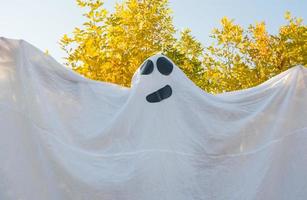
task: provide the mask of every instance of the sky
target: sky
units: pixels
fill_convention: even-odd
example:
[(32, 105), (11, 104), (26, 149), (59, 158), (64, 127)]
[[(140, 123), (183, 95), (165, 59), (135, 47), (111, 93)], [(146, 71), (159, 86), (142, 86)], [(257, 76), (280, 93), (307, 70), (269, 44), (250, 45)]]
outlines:
[[(180, 31), (185, 28), (190, 28), (193, 35), (205, 45), (211, 44), (210, 37), (211, 30), (215, 27), (219, 27), (219, 21), (224, 16), (234, 19), (236, 23), (246, 27), (257, 22), (265, 21), (269, 32), (276, 33), (279, 26), (285, 23), (284, 16), (285, 11), (289, 11), (295, 16), (301, 17), (307, 21), (307, 0), (170, 0), (170, 6), (173, 11), (173, 18), (175, 27)], [(63, 58), (65, 54), (60, 48), (58, 42), (62, 35), (66, 33), (71, 33), (75, 26), (81, 26), (84, 21), (82, 14), (83, 10), (76, 5), (75, 0), (0, 0), (0, 36), (10, 38), (26, 40), (43, 51), (48, 50), (50, 55), (61, 63), (64, 62)], [(105, 7), (109, 10), (113, 10), (116, 0), (105, 0)]]

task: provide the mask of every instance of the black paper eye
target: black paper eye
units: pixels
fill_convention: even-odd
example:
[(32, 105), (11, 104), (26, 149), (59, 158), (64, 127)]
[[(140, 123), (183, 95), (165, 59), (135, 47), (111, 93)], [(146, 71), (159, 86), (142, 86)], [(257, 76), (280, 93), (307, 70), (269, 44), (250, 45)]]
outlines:
[(141, 69), (141, 74), (143, 75), (147, 75), (152, 73), (154, 68), (154, 65), (152, 61), (150, 60), (148, 60), (142, 65), (140, 71)]
[(173, 64), (167, 59), (163, 57), (159, 57), (157, 61), (157, 68), (160, 73), (164, 75), (168, 75), (172, 72), (173, 68)]
[(156, 103), (168, 98), (172, 95), (172, 88), (168, 85), (165, 86), (154, 92), (146, 96), (146, 100), (151, 103)]

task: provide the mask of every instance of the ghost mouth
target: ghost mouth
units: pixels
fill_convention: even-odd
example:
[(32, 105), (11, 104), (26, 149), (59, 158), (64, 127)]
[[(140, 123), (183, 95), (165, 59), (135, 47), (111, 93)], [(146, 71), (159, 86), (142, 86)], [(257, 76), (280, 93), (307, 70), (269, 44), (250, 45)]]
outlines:
[(172, 95), (172, 88), (168, 85), (165, 86), (150, 94), (146, 96), (146, 100), (150, 103), (156, 103), (168, 98)]

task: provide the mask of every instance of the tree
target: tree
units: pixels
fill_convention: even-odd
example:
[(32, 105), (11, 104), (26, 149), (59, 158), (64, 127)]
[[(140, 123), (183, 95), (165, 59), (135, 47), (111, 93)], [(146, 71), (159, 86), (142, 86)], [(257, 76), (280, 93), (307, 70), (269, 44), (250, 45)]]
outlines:
[(216, 93), (227, 91), (237, 90), (255, 86), (280, 73), (296, 65), (307, 65), (307, 48), (306, 44), (307, 38), (307, 27), (301, 23), (303, 19), (292, 17), (288, 11), (285, 16), (288, 23), (280, 28), (278, 34), (272, 35), (268, 33), (264, 21), (255, 25), (250, 25), (248, 29), (244, 30), (240, 25), (234, 24), (233, 20), (224, 17), (221, 21), (222, 28), (218, 29), (214, 29), (211, 37), (215, 39), (215, 43), (205, 48), (203, 67), (204, 66), (205, 70), (203, 79), (210, 81), (205, 89), (209, 92)]
[(175, 41), (170, 47), (171, 48), (166, 49), (164, 53), (166, 55), (174, 61), (177, 65), (181, 67), (185, 74), (199, 86), (202, 87), (204, 86), (203, 81), (203, 75), (204, 69), (202, 66), (202, 57), (204, 49), (204, 48), (201, 43), (194, 38), (191, 34), (191, 30), (189, 29), (184, 29), (184, 30), (180, 32), (180, 38)]
[[(103, 2), (99, 0), (95, 1), (91, 1), (77, 0), (79, 6), (89, 8), (88, 12), (83, 15), (87, 17), (87, 22), (83, 24), (84, 28), (75, 28), (72, 38), (64, 35), (60, 43), (62, 47), (68, 54), (67, 60), (67, 64), (80, 73), (88, 77), (93, 79), (111, 82), (125, 86), (129, 86), (132, 76), (140, 64), (148, 57), (156, 53), (164, 51), (174, 40), (175, 29), (173, 27), (167, 0), (155, 0), (151, 1), (141, 0), (129, 0), (116, 4), (114, 13), (110, 14), (103, 8)], [(69, 47), (74, 45), (74, 49)]]
[(154, 54), (160, 52), (171, 58), (186, 74), (197, 85), (208, 92), (215, 93), (242, 89), (254, 86), (291, 67), (300, 64), (307, 66), (307, 28), (300, 18), (292, 17), (290, 13), (286, 12), (285, 17), (288, 23), (280, 28), (278, 34), (274, 35), (268, 33), (264, 22), (251, 25), (246, 30), (232, 20), (225, 17), (221, 19), (222, 28), (214, 29), (211, 36), (215, 40), (212, 45), (204, 46), (191, 34), (191, 30), (187, 29), (181, 30), (179, 39), (175, 36), (177, 32), (172, 21), (171, 11), (168, 5), (168, 0), (126, 0), (116, 4), (114, 13), (110, 13), (104, 8), (102, 0), (77, 0), (77, 5), (87, 10), (84, 14), (86, 21), (81, 28), (77, 27), (69, 37), (66, 33), (62, 38), (59, 45), (67, 52), (66, 64), (81, 74), (92, 79), (110, 82), (126, 86), (130, 86), (132, 76), (137, 68), (145, 59)]

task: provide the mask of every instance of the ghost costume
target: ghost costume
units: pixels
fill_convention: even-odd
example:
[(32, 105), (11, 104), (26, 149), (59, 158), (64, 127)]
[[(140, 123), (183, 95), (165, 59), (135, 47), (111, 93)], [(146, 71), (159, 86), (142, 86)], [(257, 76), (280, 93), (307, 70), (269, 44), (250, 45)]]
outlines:
[(133, 77), (131, 89), (112, 84), (89, 80), (66, 68), (44, 53), (25, 41), (0, 38), (0, 199), (7, 200), (182, 200), (307, 200), (307, 70), (301, 66), (294, 67), (253, 88), (216, 95), (208, 94), (199, 88), (166, 56), (159, 54), (151, 57), (144, 61)]

